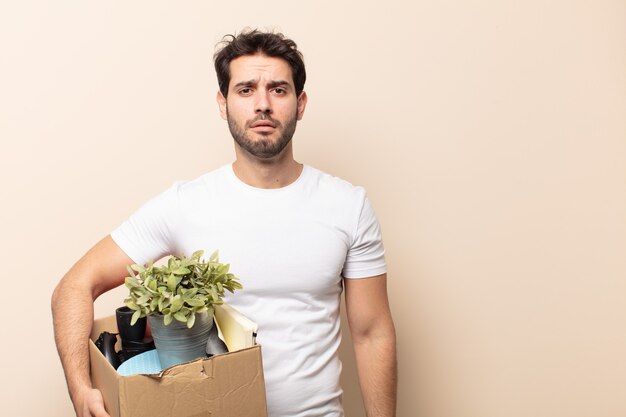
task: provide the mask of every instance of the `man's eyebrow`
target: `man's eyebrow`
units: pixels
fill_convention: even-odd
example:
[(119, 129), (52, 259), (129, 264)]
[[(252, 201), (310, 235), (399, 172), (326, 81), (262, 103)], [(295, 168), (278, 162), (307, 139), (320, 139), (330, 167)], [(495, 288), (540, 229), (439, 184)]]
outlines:
[(251, 86), (256, 85), (257, 81), (253, 79), (252, 80), (248, 80), (239, 82), (234, 85), (234, 87), (249, 86)]
[(272, 81), (268, 83), (268, 87), (271, 88), (281, 87), (285, 86), (289, 87), (290, 85), (288, 81), (280, 80), (276, 80), (278, 81)]
[[(279, 87), (290, 86), (290, 82), (283, 80), (277, 80), (275, 81), (270, 81), (267, 85), (269, 89)], [(233, 87), (235, 88), (240, 87), (254, 86), (257, 85), (258, 81), (254, 79), (250, 79), (252, 80), (247, 80), (236, 83)]]

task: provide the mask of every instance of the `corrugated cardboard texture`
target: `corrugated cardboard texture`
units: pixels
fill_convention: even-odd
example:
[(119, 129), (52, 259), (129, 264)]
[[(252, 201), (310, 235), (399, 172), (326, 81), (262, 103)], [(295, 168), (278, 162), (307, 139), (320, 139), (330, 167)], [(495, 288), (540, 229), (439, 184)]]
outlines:
[[(199, 360), (169, 368), (158, 375), (137, 375), (122, 377), (112, 368), (92, 342), (90, 345), (92, 383), (102, 391), (107, 411), (114, 417), (217, 417), (267, 417), (264, 379), (262, 366), (261, 347), (257, 346), (207, 359)], [(114, 316), (94, 321), (92, 332), (92, 341), (104, 330), (116, 331)]]
[(89, 343), (91, 376), (92, 384), (100, 390), (104, 398), (107, 411), (114, 417), (119, 417), (119, 400), (118, 389), (120, 376), (104, 357), (93, 342), (97, 339), (101, 332), (105, 331), (114, 332), (118, 331), (114, 315), (106, 318), (100, 319), (95, 321), (92, 327), (91, 340)]

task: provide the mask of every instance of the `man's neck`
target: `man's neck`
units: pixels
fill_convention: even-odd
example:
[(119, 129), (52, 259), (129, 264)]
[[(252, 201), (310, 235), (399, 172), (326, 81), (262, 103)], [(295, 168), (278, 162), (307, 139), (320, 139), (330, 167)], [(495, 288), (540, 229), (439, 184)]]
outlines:
[(275, 189), (284, 187), (296, 181), (300, 175), (303, 169), (303, 165), (294, 160), (290, 149), (285, 149), (286, 151), (274, 158), (267, 160), (259, 159), (248, 154), (240, 149), (236, 149), (236, 160), (232, 165), (234, 173), (240, 180), (249, 185), (257, 188), (270, 189)]

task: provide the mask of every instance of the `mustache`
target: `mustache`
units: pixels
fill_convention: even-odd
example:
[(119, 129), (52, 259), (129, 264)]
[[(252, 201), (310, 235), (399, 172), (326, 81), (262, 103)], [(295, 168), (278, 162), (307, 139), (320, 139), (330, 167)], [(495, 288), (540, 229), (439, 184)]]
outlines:
[(274, 126), (278, 127), (282, 127), (282, 124), (277, 120), (272, 118), (269, 114), (265, 113), (261, 113), (258, 115), (253, 119), (246, 122), (247, 126), (248, 127), (249, 127), (253, 124), (258, 121), (270, 121)]

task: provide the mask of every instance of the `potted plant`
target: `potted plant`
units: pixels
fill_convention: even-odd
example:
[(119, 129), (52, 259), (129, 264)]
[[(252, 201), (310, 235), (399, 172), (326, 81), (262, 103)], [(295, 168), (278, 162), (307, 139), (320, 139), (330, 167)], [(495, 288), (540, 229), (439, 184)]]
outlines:
[(179, 363), (205, 356), (205, 346), (213, 323), (214, 305), (223, 303), (222, 298), (226, 291), (232, 292), (243, 287), (236, 276), (229, 272), (229, 264), (219, 263), (218, 250), (212, 254), (208, 261), (202, 259), (203, 250), (195, 251), (190, 258), (183, 256), (170, 256), (165, 265), (157, 266), (152, 262), (148, 265), (135, 264), (127, 268), (130, 276), (125, 278), (125, 285), (129, 290), (129, 295), (124, 301), (127, 306), (134, 311), (131, 321), (132, 326), (140, 317), (147, 317), (160, 361), (163, 368)]

